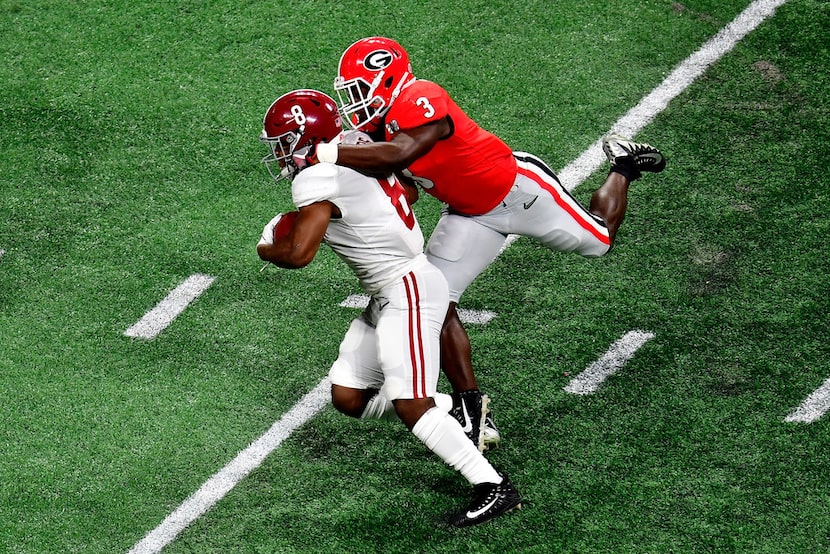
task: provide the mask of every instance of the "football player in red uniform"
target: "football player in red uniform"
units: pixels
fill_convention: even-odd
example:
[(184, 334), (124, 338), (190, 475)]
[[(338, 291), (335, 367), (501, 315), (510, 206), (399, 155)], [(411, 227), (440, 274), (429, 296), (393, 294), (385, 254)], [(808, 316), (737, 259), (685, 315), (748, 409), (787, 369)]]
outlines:
[(369, 306), (352, 322), (340, 346), (339, 355), (329, 371), (333, 406), (341, 412), (354, 418), (399, 418), (427, 447), (466, 478), (474, 487), (473, 499), (467, 508), (450, 521), (458, 527), (480, 524), (521, 506), (521, 497), (506, 475), (499, 473), (465, 435), (457, 420), (447, 414), (453, 402), (444, 394), (443, 408), (437, 406), (441, 331), (449, 300), (447, 283), (440, 270), (430, 263), (423, 252), (424, 238), (402, 185), (394, 175), (372, 178), (351, 169), (325, 163), (303, 167), (301, 151), (324, 141), (371, 141), (364, 133), (354, 132), (342, 136), (341, 120), (335, 101), (320, 91), (296, 90), (277, 98), (265, 114), (261, 139), (270, 146), (270, 153), (264, 160), (275, 180), (290, 179), (293, 201), (299, 212), (285, 235), (273, 231), (280, 226), (280, 214), (266, 225), (256, 249), (261, 259), (292, 270), (309, 264), (324, 241), (351, 269), (370, 298)]
[[(474, 123), (440, 85), (414, 77), (407, 52), (396, 41), (382, 37), (368, 37), (351, 44), (341, 56), (334, 88), (339, 96), (341, 113), (352, 128), (363, 129), (379, 142), (363, 145), (323, 144), (310, 154), (307, 162), (326, 161), (365, 172), (400, 172), (447, 205), (428, 243), (426, 255), (444, 274), (449, 283), (450, 303), (441, 336), (441, 363), (454, 391), (454, 414), (473, 441), (497, 442), (500, 436), (487, 412), (487, 397), (478, 390), (472, 366), (469, 339), (459, 319), (455, 306), (467, 286), (496, 258), (509, 234), (533, 237), (554, 251), (575, 252), (586, 257), (601, 256), (609, 251), (626, 212), (628, 187), (643, 171), (661, 172), (666, 160), (658, 149), (613, 135), (605, 138), (602, 146), (610, 162), (610, 171), (603, 185), (594, 192), (587, 209), (574, 199), (544, 162), (531, 154), (513, 151), (501, 139)], [(476, 428), (478, 420), (487, 420), (480, 430)]]

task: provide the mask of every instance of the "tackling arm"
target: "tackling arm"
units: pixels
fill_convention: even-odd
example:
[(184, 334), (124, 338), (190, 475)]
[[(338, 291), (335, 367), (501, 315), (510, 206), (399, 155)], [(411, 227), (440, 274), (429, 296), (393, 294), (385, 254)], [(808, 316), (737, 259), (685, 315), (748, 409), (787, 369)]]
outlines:
[(323, 240), (330, 218), (339, 216), (339, 209), (329, 201), (320, 201), (298, 209), (299, 214), (291, 231), (284, 237), (272, 243), (260, 242), (257, 246), (257, 253), (261, 259), (287, 269), (296, 269), (304, 267), (313, 260)]
[(412, 129), (401, 130), (387, 142), (379, 142), (367, 144), (338, 144), (336, 164), (351, 168), (365, 173), (388, 174), (405, 169), (413, 162), (427, 153), (439, 140), (448, 136), (451, 132), (451, 127), (446, 117), (436, 121), (430, 122)]

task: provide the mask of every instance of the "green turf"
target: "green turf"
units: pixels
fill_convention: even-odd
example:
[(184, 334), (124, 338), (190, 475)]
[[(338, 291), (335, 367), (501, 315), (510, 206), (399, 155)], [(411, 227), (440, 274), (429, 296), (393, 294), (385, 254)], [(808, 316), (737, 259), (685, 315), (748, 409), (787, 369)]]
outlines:
[[(746, 7), (749, 1), (631, 2), (408, 2), (1, 2), (0, 7), (0, 364), (0, 553), (125, 552), (316, 385), (326, 373), (354, 311), (337, 305), (358, 287), (346, 268), (325, 248), (309, 269), (293, 272), (262, 268), (253, 248), (263, 224), (276, 212), (291, 208), (288, 187), (276, 187), (259, 161), (266, 151), (257, 139), (263, 113), (275, 97), (293, 88), (314, 87), (330, 93), (339, 53), (355, 39), (374, 33), (396, 37), (409, 49), (417, 75), (442, 83), (470, 114), (517, 149), (531, 151), (559, 170), (583, 151), (678, 64)], [(354, 422), (328, 408), (297, 431), (221, 502), (178, 537), (164, 552), (720, 552), (811, 553), (830, 550), (829, 415), (811, 424), (784, 423), (785, 417), (830, 376), (828, 218), (830, 3), (814, 0), (792, 0), (713, 67), (638, 136), (667, 152), (669, 168), (636, 182), (615, 251), (599, 261), (552, 253), (525, 238), (516, 242), (468, 289), (461, 306), (495, 311), (496, 320), (470, 329), (480, 384), (491, 395), (505, 444), (489, 456), (527, 496), (526, 509), (476, 529), (450, 531), (440, 521), (467, 500), (468, 486), (398, 425)], [(122, 332), (194, 272), (217, 277), (210, 289), (153, 341), (129, 339)], [(623, 369), (590, 397), (567, 394), (562, 387), (632, 328), (656, 334)], [(440, 206), (427, 196), (415, 207), (427, 234)], [(600, 170), (574, 192), (584, 202), (605, 176)]]

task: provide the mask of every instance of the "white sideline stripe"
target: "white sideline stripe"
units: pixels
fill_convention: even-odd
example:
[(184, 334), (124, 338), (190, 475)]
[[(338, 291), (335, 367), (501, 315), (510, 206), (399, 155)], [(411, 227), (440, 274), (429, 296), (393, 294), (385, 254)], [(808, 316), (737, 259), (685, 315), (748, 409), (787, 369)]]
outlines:
[[(777, 8), (786, 3), (787, 0), (759, 0), (752, 3), (728, 25), (722, 29), (696, 52), (677, 66), (674, 70), (663, 82), (613, 125), (610, 131), (632, 138), (653, 119), (657, 114), (665, 109), (670, 101), (681, 93), (711, 65), (716, 62), (765, 19), (773, 14)], [(580, 184), (598, 169), (606, 159), (601, 148), (601, 138), (560, 172), (559, 177), (566, 189), (571, 190)]]
[(795, 410), (785, 418), (784, 422), (798, 422), (811, 423), (822, 417), (830, 408), (830, 378), (829, 378), (817, 389)]
[(621, 339), (613, 343), (607, 352), (574, 378), (563, 390), (574, 394), (585, 395), (594, 393), (605, 380), (620, 369), (635, 353), (643, 344), (654, 337), (654, 333), (638, 330), (627, 332)]
[(194, 274), (189, 277), (171, 292), (160, 302), (137, 322), (124, 332), (125, 336), (138, 338), (151, 339), (155, 337), (171, 323), (190, 303), (201, 295), (213, 282), (215, 278), (211, 276), (200, 274)]
[[(703, 45), (700, 49), (678, 65), (666, 79), (614, 124), (607, 134), (618, 134), (631, 138), (635, 137), (655, 116), (666, 108), (670, 101), (680, 94), (710, 66), (731, 50), (743, 38), (774, 13), (777, 8), (786, 3), (787, 0), (758, 0), (750, 5), (729, 24)], [(557, 174), (562, 184), (567, 190), (571, 191), (580, 185), (607, 160), (602, 150), (602, 136), (578, 157)], [(500, 254), (520, 236), (510, 234), (501, 250)]]
[(307, 394), (290, 410), (271, 426), (269, 430), (239, 454), (228, 464), (203, 484), (201, 488), (187, 499), (156, 528), (135, 544), (128, 554), (154, 554), (159, 552), (190, 524), (205, 513), (239, 483), (245, 477), (261, 465), (265, 458), (298, 428), (324, 408), (330, 401), (330, 381), (326, 376), (313, 390)]
[[(463, 323), (476, 324), (486, 324), (496, 317), (497, 313), (486, 310), (470, 310), (459, 308), (457, 311), (460, 319)], [(351, 294), (343, 301), (338, 306), (349, 308), (365, 309), (368, 305), (370, 299), (368, 295), (362, 294)]]
[[(766, 18), (772, 15), (776, 8), (784, 4), (786, 0), (767, 1), (757, 0), (751, 4), (731, 23), (713, 39), (709, 41), (697, 52), (675, 70), (670, 78), (682, 71), (694, 72), (693, 81), (702, 71), (695, 71), (688, 60), (699, 60), (695, 63), (700, 64), (700, 51), (706, 49), (707, 51), (716, 50), (712, 44), (716, 39), (728, 42), (725, 35), (732, 34), (736, 41), (756, 27)], [(593, 155), (588, 154), (594, 145), (568, 166), (560, 172), (560, 178), (565, 186), (571, 190), (586, 179), (600, 165), (595, 165), (591, 160)], [(160, 542), (158, 547), (147, 546), (144, 550), (133, 550), (136, 552), (157, 553), (167, 544), (172, 541), (175, 537), (184, 527), (183, 525), (178, 531), (171, 529), (165, 537), (165, 542)], [(672, 91), (665, 89), (662, 84), (658, 89), (664, 90), (663, 94), (673, 93), (672, 98), (681, 92), (680, 90)], [(622, 123), (626, 122), (626, 116), (617, 122), (613, 128), (620, 128), (622, 133)], [(734, 42), (726, 49), (722, 49), (718, 57), (723, 55), (734, 46)], [(747, 30), (739, 37), (736, 33), (736, 28), (744, 28)], [(510, 235), (506, 244), (513, 242), (516, 238)], [(586, 167), (594, 167), (588, 173), (583, 175)], [(677, 81), (673, 86), (679, 86), (686, 79)], [(717, 58), (712, 58), (707, 64), (714, 63)], [(645, 125), (647, 121), (640, 122), (640, 128)], [(211, 506), (207, 505), (202, 511), (202, 514)], [(649, 120), (655, 116), (656, 112), (649, 115)], [(639, 105), (645, 105), (645, 101), (641, 101)], [(147, 537), (157, 532), (153, 531)], [(643, 113), (636, 116), (643, 117)], [(216, 502), (215, 499), (211, 504)]]

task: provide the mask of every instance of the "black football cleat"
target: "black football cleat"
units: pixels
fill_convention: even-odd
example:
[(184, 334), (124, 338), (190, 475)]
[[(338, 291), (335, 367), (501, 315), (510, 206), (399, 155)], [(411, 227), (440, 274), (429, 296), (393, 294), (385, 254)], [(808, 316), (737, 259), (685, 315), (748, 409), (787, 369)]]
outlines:
[(474, 485), (473, 498), (466, 510), (458, 514), (452, 519), (451, 524), (456, 527), (467, 527), (483, 523), (516, 509), (522, 509), (522, 500), (518, 492), (506, 475), (502, 474), (503, 481), (499, 484), (489, 483)]
[[(496, 444), (500, 439), (499, 433), (495, 426), (487, 427), (489, 412), (489, 397), (478, 390), (472, 390), (459, 393), (452, 393), (453, 406), (449, 413), (458, 421), (466, 435), (481, 452), (486, 451), (488, 444)], [(491, 415), (488, 421), (492, 423)]]
[(626, 167), (633, 171), (631, 180), (639, 178), (641, 172), (648, 172), (659, 173), (666, 167), (666, 160), (661, 151), (649, 144), (643, 143), (636, 143), (618, 135), (607, 135), (602, 142), (602, 148), (612, 167)]

